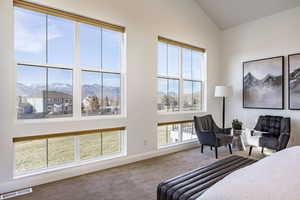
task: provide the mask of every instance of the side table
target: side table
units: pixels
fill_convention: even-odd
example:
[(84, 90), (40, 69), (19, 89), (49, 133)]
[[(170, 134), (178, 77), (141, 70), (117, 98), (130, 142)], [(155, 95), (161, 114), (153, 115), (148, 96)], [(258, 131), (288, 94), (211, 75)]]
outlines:
[(242, 136), (242, 135), (244, 132), (244, 130), (233, 130), (233, 144), (232, 142), (233, 148), (235, 148), (240, 151), (245, 151), (246, 149)]

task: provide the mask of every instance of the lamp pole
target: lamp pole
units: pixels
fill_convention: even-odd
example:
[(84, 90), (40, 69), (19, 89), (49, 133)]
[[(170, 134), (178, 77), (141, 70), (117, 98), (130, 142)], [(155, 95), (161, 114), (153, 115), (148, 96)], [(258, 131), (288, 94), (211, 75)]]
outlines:
[(222, 117), (222, 127), (224, 130), (225, 126), (225, 105), (226, 97), (229, 97), (231, 94), (231, 87), (225, 86), (216, 86), (215, 89), (215, 97), (222, 97), (223, 102)]

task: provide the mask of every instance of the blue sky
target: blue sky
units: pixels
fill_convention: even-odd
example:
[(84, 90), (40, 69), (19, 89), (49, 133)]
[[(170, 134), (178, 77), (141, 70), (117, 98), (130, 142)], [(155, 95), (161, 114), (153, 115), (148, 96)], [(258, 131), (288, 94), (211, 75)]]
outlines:
[(183, 78), (187, 79), (200, 80), (201, 80), (201, 68), (203, 65), (203, 53), (184, 48), (179, 47), (172, 45), (160, 42), (158, 44), (158, 66), (157, 71), (158, 75), (167, 76), (172, 76), (179, 77), (180, 61), (180, 49), (182, 49), (182, 56)]
[(103, 76), (100, 75), (102, 74), (101, 73), (95, 72), (83, 71), (82, 74), (82, 84), (92, 85), (95, 84), (101, 85), (103, 83), (101, 83), (102, 78), (103, 77), (103, 81), (105, 87), (106, 86), (120, 87), (120, 75), (118, 74), (113, 74), (103, 73)]
[[(26, 62), (40, 64), (50, 64), (66, 66), (70, 66), (74, 65), (75, 59), (75, 23), (72, 21), (52, 16), (47, 16), (44, 14), (31, 11), (19, 8), (15, 8), (15, 51), (17, 62)], [(81, 54), (80, 58), (82, 67), (96, 69), (100, 69), (102, 63), (103, 69), (111, 71), (120, 71), (121, 65), (121, 53), (122, 33), (88, 25), (81, 24), (81, 28), (80, 33), (81, 37)], [(28, 84), (38, 83), (42, 82), (41, 71), (40, 67), (36, 70), (31, 67), (25, 71), (22, 69), (18, 70), (18, 81)], [(51, 78), (52, 82), (72, 83), (72, 74), (63, 70), (56, 70)], [(114, 75), (110, 75), (110, 78), (104, 78), (108, 85), (119, 85), (119, 81)], [(48, 21), (48, 33), (46, 30), (46, 25)], [(96, 82), (100, 80), (95, 79), (90, 82)], [(48, 38), (48, 42), (46, 42), (46, 38)], [(102, 47), (101, 44), (101, 37), (102, 39)]]
[[(46, 68), (42, 67), (36, 67), (24, 66), (20, 65), (17, 69), (17, 76), (18, 82), (19, 82), (26, 85), (38, 84), (39, 85), (46, 84)], [(56, 83), (61, 83), (68, 84), (72, 85), (72, 71), (70, 70), (62, 69), (48, 68), (48, 82), (49, 84)]]
[(46, 85), (46, 68), (40, 67), (32, 67), (22, 66), (18, 66), (17, 69), (17, 81), (28, 86), (33, 84), (42, 85)]

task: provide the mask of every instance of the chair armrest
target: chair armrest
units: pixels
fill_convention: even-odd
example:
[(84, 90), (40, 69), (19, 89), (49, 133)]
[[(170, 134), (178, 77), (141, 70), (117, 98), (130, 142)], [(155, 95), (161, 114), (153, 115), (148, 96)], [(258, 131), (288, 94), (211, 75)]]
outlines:
[(226, 135), (231, 135), (231, 129), (233, 128), (225, 128), (221, 130), (223, 131), (222, 132)]
[(217, 134), (218, 146), (224, 146), (232, 143), (233, 139), (233, 136), (224, 134), (219, 134), (218, 136)]
[(289, 141), (290, 135), (291, 134), (285, 133), (281, 133), (278, 140), (278, 146), (277, 151), (279, 151), (286, 148)]

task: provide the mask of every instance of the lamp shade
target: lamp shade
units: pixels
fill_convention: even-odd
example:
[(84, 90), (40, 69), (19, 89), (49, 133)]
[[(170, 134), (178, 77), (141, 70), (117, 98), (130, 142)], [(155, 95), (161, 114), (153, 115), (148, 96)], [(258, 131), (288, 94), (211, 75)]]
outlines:
[(215, 97), (228, 97), (232, 95), (232, 88), (227, 86), (216, 86), (215, 89)]

